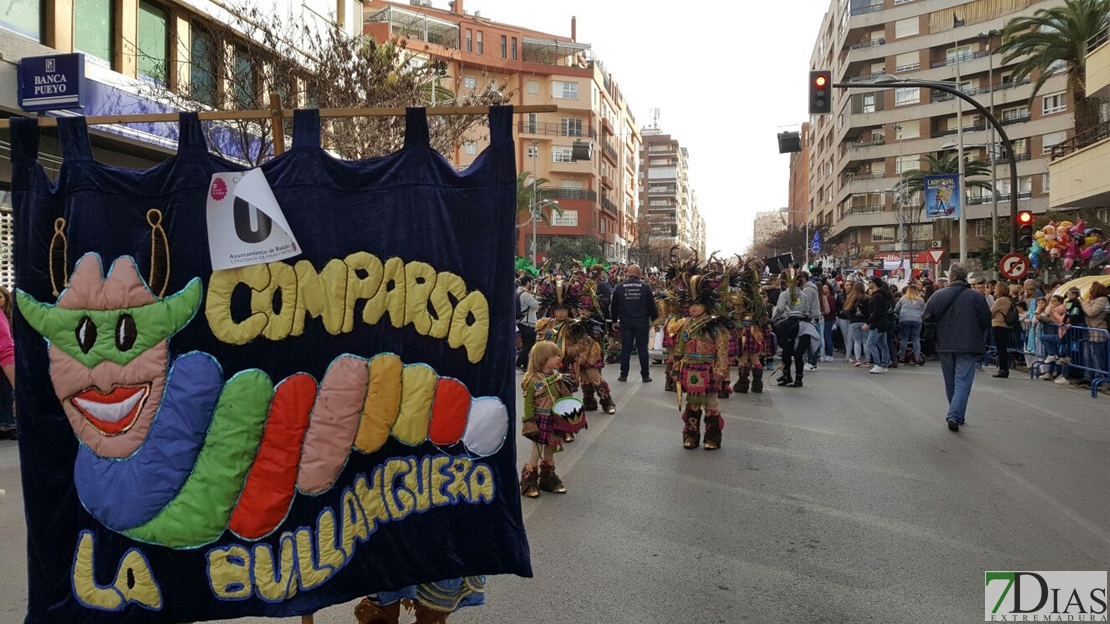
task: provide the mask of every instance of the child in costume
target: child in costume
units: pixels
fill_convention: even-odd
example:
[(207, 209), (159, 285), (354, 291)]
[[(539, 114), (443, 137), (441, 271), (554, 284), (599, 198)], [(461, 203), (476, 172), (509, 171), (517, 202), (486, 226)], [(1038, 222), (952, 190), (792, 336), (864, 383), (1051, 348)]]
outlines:
[(695, 261), (674, 269), (673, 291), (676, 304), (687, 311), (688, 315), (681, 323), (672, 356), (674, 363), (672, 373), (680, 391), (687, 395), (683, 416), (683, 446), (688, 449), (698, 448), (700, 440), (700, 422), (704, 419), (706, 428), (703, 446), (708, 450), (720, 449), (722, 441), (723, 419), (718, 405), (718, 389), (728, 382), (729, 373), (728, 360), (729, 320), (721, 314), (719, 291), (722, 275), (705, 272)]
[(402, 605), (415, 613), (415, 624), (445, 624), (450, 614), (464, 607), (481, 605), (485, 604), (485, 588), (486, 578), (482, 576), (471, 576), (437, 582), (410, 586), (395, 592), (383, 592), (363, 599), (355, 608), (355, 616), (358, 624), (399, 624)]
[(759, 284), (764, 265), (760, 259), (752, 259), (741, 264), (741, 269), (734, 282), (738, 291), (734, 294), (735, 310), (740, 319), (738, 330), (739, 343), (738, 356), (738, 379), (733, 389), (736, 393), (748, 393), (750, 378), (750, 388), (753, 393), (761, 393), (763, 389), (763, 357), (769, 350), (768, 341), (770, 334), (763, 293)]
[(554, 453), (562, 450), (562, 445), (566, 435), (586, 426), (586, 421), (580, 410), (575, 414), (561, 415), (552, 410), (559, 399), (572, 396), (577, 389), (577, 382), (572, 375), (559, 373), (559, 367), (563, 360), (563, 353), (556, 343), (548, 341), (537, 342), (529, 354), (528, 370), (522, 382), (524, 397), (524, 415), (522, 419), (522, 435), (533, 442), (531, 455), (524, 465), (521, 476), (521, 495), (534, 499), (539, 496), (541, 491), (552, 493), (564, 493), (568, 490), (555, 472)]

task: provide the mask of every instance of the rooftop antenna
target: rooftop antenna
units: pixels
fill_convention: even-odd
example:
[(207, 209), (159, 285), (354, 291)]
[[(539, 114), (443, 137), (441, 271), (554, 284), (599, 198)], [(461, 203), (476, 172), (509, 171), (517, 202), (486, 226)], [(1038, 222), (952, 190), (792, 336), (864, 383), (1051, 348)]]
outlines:
[(658, 124), (658, 120), (660, 116), (660, 109), (656, 108), (650, 109), (650, 114), (652, 121), (652, 126), (654, 130), (659, 128)]

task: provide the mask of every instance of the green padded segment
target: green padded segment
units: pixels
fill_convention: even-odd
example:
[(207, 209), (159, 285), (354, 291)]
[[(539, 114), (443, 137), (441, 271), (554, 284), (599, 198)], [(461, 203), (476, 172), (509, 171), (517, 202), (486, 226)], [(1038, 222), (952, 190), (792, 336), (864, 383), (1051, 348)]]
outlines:
[[(104, 361), (125, 365), (147, 350), (178, 332), (190, 321), (199, 309), (203, 294), (202, 281), (195, 277), (178, 293), (147, 305), (115, 310), (87, 310), (69, 309), (41, 303), (23, 291), (17, 291), (16, 300), (21, 313), (35, 330), (66, 353), (90, 368)], [(137, 335), (133, 345), (126, 351), (120, 351), (116, 343), (116, 332), (119, 319), (126, 313), (134, 319)], [(77, 327), (86, 316), (97, 326), (95, 342), (86, 354), (78, 342)]]
[(123, 532), (130, 537), (143, 542), (175, 548), (197, 547), (216, 541), (225, 530), (258, 452), (274, 390), (272, 382), (268, 375), (255, 368), (234, 375), (225, 385), (219, 397), (211, 425), (193, 471), (177, 496), (148, 523)]

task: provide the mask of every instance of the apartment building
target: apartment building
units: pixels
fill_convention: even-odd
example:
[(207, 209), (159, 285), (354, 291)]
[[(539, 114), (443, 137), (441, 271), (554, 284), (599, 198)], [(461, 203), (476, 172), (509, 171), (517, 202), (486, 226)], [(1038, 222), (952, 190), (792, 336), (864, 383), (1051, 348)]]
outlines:
[[(1031, 83), (1012, 79), (1013, 64), (1002, 64), (1000, 55), (990, 53), (1001, 43), (998, 33), (1010, 19), (1064, 3), (1058, 0), (833, 0), (823, 21), (811, 58), (811, 69), (831, 69), (835, 82), (859, 83), (860, 88), (834, 90), (832, 114), (811, 117), (805, 140), (809, 153), (804, 162), (792, 160), (791, 185), (799, 185), (804, 169), (808, 168), (808, 221), (831, 226), (830, 249), (840, 264), (871, 264), (900, 248), (900, 233), (917, 269), (925, 267), (926, 249), (958, 250), (958, 228), (944, 219), (931, 224), (923, 219), (921, 197), (907, 197), (897, 206), (894, 190), (904, 171), (925, 168), (926, 156), (955, 153), (957, 136), (957, 110), (961, 105), (965, 157), (989, 162), (994, 153), (1001, 230), (1007, 229), (1010, 193), (1017, 193), (1021, 208), (1043, 213), (1048, 207), (1048, 164), (1053, 146), (1067, 141), (1073, 130), (1072, 106), (1062, 74), (1051, 77), (1031, 103)], [(1014, 145), (1014, 154), (1004, 153), (986, 122), (969, 104), (942, 92), (915, 88), (872, 88), (865, 85), (884, 74), (921, 80), (956, 81), (1003, 122)], [(991, 193), (970, 189), (967, 202), (969, 256), (974, 260), (979, 249), (991, 246)], [(1018, 187), (1011, 189), (1008, 162), (1017, 159)]]
[[(365, 32), (380, 42), (396, 36), (407, 40), (409, 50), (445, 63), (448, 71), (441, 84), (455, 94), (465, 94), (484, 89), (504, 87), (514, 105), (558, 104), (557, 113), (529, 114), (518, 117), (514, 135), (517, 145), (518, 169), (549, 180), (563, 213), (552, 216), (550, 225), (538, 222), (536, 239), (540, 261), (556, 237), (592, 237), (599, 240), (608, 260), (625, 260), (634, 235), (637, 215), (636, 171), (640, 142), (639, 128), (615, 78), (593, 54), (590, 44), (576, 41), (576, 22), (572, 17), (569, 38), (494, 21), (479, 10), (467, 11), (462, 0), (452, 0), (446, 9), (431, 6), (430, 0), (413, 0), (407, 4), (370, 0), (365, 3)], [(469, 165), (488, 142), (479, 132), (453, 155), (452, 160), (461, 169)], [(526, 222), (519, 230), (518, 254), (531, 255), (532, 226)], [(572, 151), (576, 141), (593, 143), (593, 157), (589, 160), (574, 160)]]
[(704, 257), (705, 247), (705, 227), (697, 206), (696, 194), (691, 187), (689, 179), (689, 153), (673, 136), (663, 133), (657, 126), (642, 129), (642, 145), (640, 155), (640, 195), (641, 215), (646, 215), (651, 232), (651, 239), (679, 245), (696, 251)]
[[(240, 52), (248, 46), (246, 39), (224, 40), (212, 35), (228, 28), (213, 28), (214, 23), (228, 23), (223, 3), (207, 0), (170, 1), (148, 0), (19, 0), (7, 11), (0, 11), (0, 117), (37, 115), (22, 109), (18, 98), (17, 67), (20, 59), (62, 53), (83, 53), (82, 76), (71, 75), (66, 89), (80, 91), (84, 101), (83, 115), (106, 115), (177, 111), (174, 104), (183, 98), (210, 104), (217, 98), (245, 96), (233, 88), (213, 58), (218, 50), (234, 56), (238, 70), (256, 77), (269, 69), (254, 66), (249, 59), (240, 61)], [(101, 125), (89, 128), (95, 159), (105, 164), (136, 168), (148, 168), (176, 153), (176, 128), (171, 124), (148, 124), (143, 126)], [(362, 6), (349, 0), (307, 0), (290, 9), (292, 18), (322, 26), (338, 23), (352, 35), (358, 35)], [(0, 283), (11, 286), (11, 187), (10, 144), (0, 136)], [(60, 149), (50, 132), (40, 138), (40, 163), (54, 175), (61, 165)], [(273, 2), (273, 10), (286, 10), (288, 4)], [(59, 110), (47, 114), (65, 115), (77, 113)]]
[(756, 213), (753, 226), (753, 241), (758, 242), (768, 240), (777, 233), (786, 229), (788, 221), (789, 209), (785, 208), (772, 211), (764, 211)]
[[(1110, 108), (1104, 106), (1100, 124), (1093, 129), (1090, 135), (1079, 137), (1079, 141), (1070, 141), (1055, 146), (1049, 167), (1052, 186), (1050, 193), (1050, 208), (1057, 210), (1069, 208), (1099, 208), (1098, 216), (1105, 221), (1110, 219), (1110, 158)], [(1110, 29), (1105, 29), (1088, 41), (1088, 53), (1086, 57), (1087, 94), (1110, 102)]]
[(809, 167), (809, 135), (810, 123), (803, 123), (799, 136), (801, 147), (801, 152), (791, 152), (789, 157), (790, 175), (788, 203), (788, 223), (790, 227), (799, 228), (804, 228), (807, 214), (810, 206), (809, 199), (809, 180), (810, 176)]

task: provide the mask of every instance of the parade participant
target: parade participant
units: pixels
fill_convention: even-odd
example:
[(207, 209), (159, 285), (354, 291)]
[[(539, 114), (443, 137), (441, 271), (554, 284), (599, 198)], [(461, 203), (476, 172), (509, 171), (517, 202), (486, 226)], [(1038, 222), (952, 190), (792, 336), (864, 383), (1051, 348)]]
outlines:
[(414, 612), (416, 624), (445, 624), (451, 614), (464, 607), (484, 605), (486, 577), (482, 576), (472, 576), (410, 586), (394, 592), (381, 592), (363, 599), (355, 608), (355, 618), (359, 624), (398, 624), (402, 606)]
[(536, 344), (530, 352), (528, 370), (522, 382), (524, 397), (524, 414), (522, 420), (522, 435), (532, 441), (532, 452), (522, 469), (521, 480), (521, 495), (530, 498), (538, 497), (541, 491), (552, 493), (566, 493), (567, 489), (555, 472), (554, 453), (561, 451), (567, 434), (585, 426), (585, 418), (579, 412), (573, 426), (568, 426), (568, 422), (553, 411), (556, 402), (575, 393), (578, 385), (575, 376), (559, 372), (564, 356), (557, 343), (545, 341)]
[(676, 392), (675, 378), (673, 374), (675, 365), (674, 356), (674, 348), (677, 343), (679, 330), (684, 318), (684, 313), (668, 301), (667, 307), (671, 309), (666, 315), (662, 326), (663, 336), (662, 345), (667, 355), (665, 362), (665, 382), (664, 389), (668, 392)]
[[(700, 439), (700, 423), (704, 416), (705, 426), (704, 447), (708, 450), (720, 449), (722, 441), (723, 420), (718, 404), (717, 389), (728, 380), (728, 331), (730, 322), (722, 313), (719, 288), (723, 276), (706, 272), (695, 260), (679, 265), (673, 262), (671, 273), (672, 296), (676, 305), (687, 313), (678, 329), (677, 340), (673, 350), (673, 374), (680, 392), (685, 392), (685, 408), (683, 414), (683, 446), (688, 449), (698, 448)], [(682, 394), (678, 402), (682, 406)]]
[(611, 315), (621, 334), (620, 375), (617, 381), (626, 382), (630, 366), (631, 352), (634, 347), (637, 351), (642, 381), (646, 383), (651, 381), (648, 350), (648, 335), (651, 324), (659, 315), (654, 296), (650, 288), (641, 278), (641, 268), (637, 265), (628, 266), (626, 280), (616, 287), (612, 297)]
[(739, 393), (747, 393), (750, 388), (753, 393), (761, 393), (763, 389), (763, 368), (762, 357), (768, 349), (768, 338), (766, 309), (760, 287), (760, 276), (764, 266), (762, 260), (752, 259), (742, 264), (736, 281), (735, 308), (740, 320), (735, 332), (740, 340), (737, 359), (738, 379), (732, 389)]
[[(608, 384), (601, 375), (604, 362), (602, 345), (604, 330), (603, 322), (590, 313), (592, 302), (596, 300), (588, 285), (579, 278), (563, 279), (555, 278), (542, 282), (539, 288), (541, 303), (546, 303), (552, 315), (537, 322), (537, 341), (549, 341), (557, 343), (563, 351), (564, 362), (563, 370), (575, 376), (583, 391), (584, 407), (586, 411), (598, 410), (598, 402), (606, 414), (613, 414), (616, 410)], [(572, 434), (566, 441), (574, 441)]]

